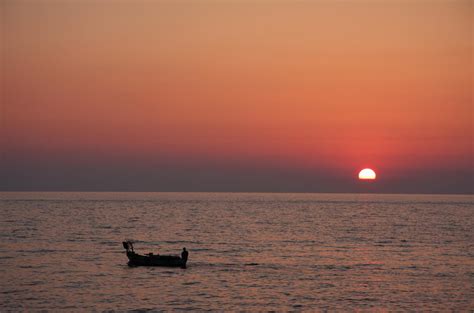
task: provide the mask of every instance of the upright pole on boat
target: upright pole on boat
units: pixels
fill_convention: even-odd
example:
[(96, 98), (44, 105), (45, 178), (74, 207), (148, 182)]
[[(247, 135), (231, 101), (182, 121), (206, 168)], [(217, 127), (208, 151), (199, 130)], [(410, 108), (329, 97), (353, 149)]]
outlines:
[(125, 250), (126, 248), (127, 253), (128, 252), (131, 250), (133, 253), (134, 251), (133, 245), (131, 241), (125, 241), (123, 242), (122, 243)]

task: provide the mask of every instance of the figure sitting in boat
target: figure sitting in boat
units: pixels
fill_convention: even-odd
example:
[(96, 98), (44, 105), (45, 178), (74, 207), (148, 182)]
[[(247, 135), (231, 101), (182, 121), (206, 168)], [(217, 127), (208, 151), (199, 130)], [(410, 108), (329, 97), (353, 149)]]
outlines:
[(177, 267), (186, 268), (186, 265), (188, 257), (188, 251), (184, 247), (182, 251), (181, 257), (173, 255), (162, 255), (150, 253), (146, 255), (141, 255), (134, 252), (133, 243), (130, 241), (124, 241), (122, 246), (126, 249), (126, 253), (129, 260), (128, 265), (131, 266), (154, 266)]

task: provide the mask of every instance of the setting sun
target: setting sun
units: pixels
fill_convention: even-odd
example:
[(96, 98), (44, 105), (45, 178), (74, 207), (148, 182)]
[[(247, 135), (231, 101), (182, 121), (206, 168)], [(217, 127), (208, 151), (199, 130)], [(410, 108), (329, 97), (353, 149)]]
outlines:
[(376, 173), (371, 169), (367, 168), (362, 170), (361, 170), (358, 175), (359, 179), (364, 180), (374, 180), (376, 177)]

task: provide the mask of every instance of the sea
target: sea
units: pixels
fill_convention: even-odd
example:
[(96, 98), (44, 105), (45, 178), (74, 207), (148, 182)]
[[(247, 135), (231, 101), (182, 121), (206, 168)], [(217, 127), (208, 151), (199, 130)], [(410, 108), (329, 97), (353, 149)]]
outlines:
[[(301, 193), (236, 193), (40, 192), (0, 192), (0, 311), (168, 311), (172, 310), (211, 311), (467, 311), (474, 311), (474, 195), (307, 194)], [(188, 268), (130, 267), (122, 245), (123, 240), (133, 240), (137, 253), (178, 254), (184, 246), (189, 250)]]

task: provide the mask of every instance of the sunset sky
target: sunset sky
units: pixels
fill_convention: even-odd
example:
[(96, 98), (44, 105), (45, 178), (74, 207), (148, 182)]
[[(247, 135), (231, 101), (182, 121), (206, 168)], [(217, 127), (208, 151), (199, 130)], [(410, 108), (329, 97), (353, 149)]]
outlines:
[[(88, 1), (1, 0), (0, 190), (58, 190), (229, 191), (473, 193), (473, 2), (469, 0), (305, 1), (248, 0), (236, 1)], [(372, 182), (360, 182), (356, 175), (364, 167), (375, 169), (378, 178)]]

